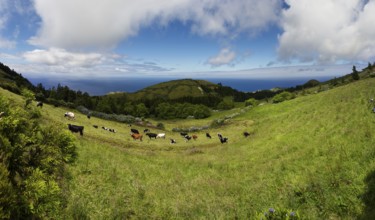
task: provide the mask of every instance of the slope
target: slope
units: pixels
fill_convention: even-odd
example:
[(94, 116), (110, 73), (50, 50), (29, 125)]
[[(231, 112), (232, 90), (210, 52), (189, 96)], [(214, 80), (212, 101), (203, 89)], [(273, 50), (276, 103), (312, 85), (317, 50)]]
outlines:
[[(167, 139), (150, 140), (146, 137), (142, 142), (131, 140), (128, 125), (93, 118), (89, 119), (77, 113), (74, 123), (86, 126), (84, 136), (76, 135), (79, 152), (79, 158), (76, 165), (69, 168), (71, 172), (69, 203), (64, 218), (79, 218), (108, 219), (132, 217), (139, 218), (186, 219), (208, 218), (251, 219), (271, 207), (278, 209), (298, 211), (300, 216), (309, 219), (342, 219), (359, 218), (370, 219), (374, 217), (374, 171), (375, 141), (373, 132), (375, 128), (375, 116), (371, 111), (372, 104), (367, 101), (375, 95), (375, 79), (371, 78), (316, 94), (301, 97), (281, 103), (258, 106), (244, 113), (239, 108), (240, 115), (227, 121), (223, 127), (214, 128), (209, 130), (213, 138), (207, 139), (202, 132), (198, 132), (199, 140), (186, 142), (176, 132), (156, 130), (152, 132), (167, 132)], [(71, 122), (61, 116), (68, 110), (47, 105), (41, 110), (45, 123), (56, 123), (61, 125), (61, 129), (67, 129), (66, 123)], [(190, 125), (194, 124), (194, 120), (164, 121), (167, 128)], [(92, 128), (93, 124), (113, 128), (119, 131), (114, 134), (103, 130)], [(228, 144), (221, 144), (215, 134), (219, 132), (230, 139)], [(0, 93), (22, 102), (18, 96), (10, 95), (5, 91), (0, 89)], [(247, 138), (242, 137), (242, 131), (249, 131), (252, 135)], [(170, 145), (168, 138), (175, 138), (178, 144)], [(209, 119), (214, 120), (217, 115)]]

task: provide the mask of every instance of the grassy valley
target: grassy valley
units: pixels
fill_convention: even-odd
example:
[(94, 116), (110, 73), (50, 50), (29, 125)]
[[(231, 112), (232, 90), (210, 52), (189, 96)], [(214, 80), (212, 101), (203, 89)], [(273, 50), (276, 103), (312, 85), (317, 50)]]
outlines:
[[(375, 213), (372, 208), (375, 204), (375, 180), (374, 145), (375, 115), (371, 111), (373, 103), (369, 103), (369, 99), (375, 96), (375, 78), (369, 78), (317, 93), (302, 95), (294, 99), (276, 104), (265, 104), (245, 110), (241, 107), (228, 111), (214, 112), (209, 118), (201, 119), (164, 120), (165, 130), (151, 129), (156, 133), (166, 133), (167, 139), (149, 139), (146, 135), (142, 142), (131, 139), (128, 124), (105, 120), (94, 117), (89, 118), (75, 111), (76, 118), (73, 122), (63, 117), (68, 109), (46, 105), (40, 111), (42, 124), (55, 124), (62, 130), (67, 130), (67, 122), (85, 126), (84, 135), (73, 134), (77, 146), (78, 158), (75, 164), (68, 166), (69, 170), (67, 204), (63, 212), (62, 219), (197, 219), (257, 219), (272, 207), (277, 211), (295, 212), (303, 219), (374, 219)], [(198, 135), (198, 139), (187, 142), (176, 132), (172, 132), (172, 128), (209, 125), (213, 120), (227, 118), (221, 126), (194, 133)], [(21, 105), (25, 102), (21, 97), (0, 88), (0, 94)], [(221, 144), (216, 133), (220, 133), (229, 139), (228, 143)], [(113, 133), (103, 130), (101, 126), (116, 129), (117, 133)], [(246, 138), (241, 134), (247, 130), (251, 135)], [(169, 144), (169, 138), (176, 139), (176, 144)], [(204, 136), (208, 131), (213, 138), (209, 139)], [(144, 127), (132, 125), (143, 132)], [(99, 125), (98, 130), (92, 125)]]

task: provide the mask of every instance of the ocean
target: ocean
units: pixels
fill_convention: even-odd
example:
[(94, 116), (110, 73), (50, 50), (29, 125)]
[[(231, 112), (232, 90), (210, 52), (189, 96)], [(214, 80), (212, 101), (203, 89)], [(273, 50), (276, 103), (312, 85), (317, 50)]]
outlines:
[[(92, 96), (97, 96), (104, 95), (111, 92), (128, 92), (130, 93), (135, 92), (141, 89), (155, 84), (177, 79), (175, 78), (141, 78), (103, 79), (68, 80), (66, 79), (62, 80), (41, 78), (28, 78), (35, 85), (39, 83), (42, 83), (44, 87), (48, 89), (57, 86), (59, 82), (63, 86), (67, 86), (71, 89), (88, 93)], [(220, 83), (224, 86), (228, 86), (240, 91), (247, 92), (251, 92), (259, 90), (271, 89), (277, 87), (284, 88), (293, 87), (297, 85), (301, 85), (313, 78), (291, 78), (269, 79), (262, 79), (224, 78), (201, 78), (214, 83)], [(321, 82), (331, 79), (333, 77), (320, 77), (315, 79)]]

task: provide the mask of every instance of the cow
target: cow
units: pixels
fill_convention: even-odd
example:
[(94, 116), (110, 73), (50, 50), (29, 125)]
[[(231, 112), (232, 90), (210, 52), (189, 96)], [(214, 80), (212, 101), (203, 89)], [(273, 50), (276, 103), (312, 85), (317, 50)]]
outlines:
[(170, 143), (172, 144), (176, 144), (176, 143), (175, 139), (170, 139)]
[(151, 138), (155, 138), (156, 139), (157, 138), (157, 134), (153, 133), (146, 133), (147, 136), (151, 139)]
[(88, 113), (87, 118), (90, 119), (91, 117), (90, 113), (89, 115)]
[(68, 124), (68, 129), (72, 132), (77, 133), (79, 132), (82, 137), (83, 134), (84, 126), (81, 126)]
[(220, 138), (220, 141), (223, 145), (223, 143), (227, 143), (228, 139), (227, 137), (222, 137), (224, 138)]
[(132, 132), (131, 137), (135, 140), (140, 139), (138, 140), (142, 141), (143, 135), (141, 134), (133, 133)]
[(93, 125), (93, 127), (97, 129), (98, 127), (98, 125)]
[(180, 135), (185, 137), (185, 136), (189, 134), (185, 132), (181, 132)]
[(211, 137), (209, 133), (206, 133), (206, 137), (211, 139)]
[(185, 135), (184, 137), (186, 141), (186, 142), (190, 140), (192, 137), (188, 135)]
[(246, 137), (250, 136), (250, 133), (245, 131), (245, 132), (242, 134)]
[(193, 136), (192, 134), (192, 137), (195, 141), (198, 137), (198, 136), (194, 134)]
[(64, 117), (68, 117), (70, 119), (75, 119), (75, 116), (73, 112), (66, 112), (64, 115)]
[(165, 133), (159, 133), (158, 135), (157, 133), (157, 138), (161, 138), (165, 139), (166, 135)]
[(114, 129), (109, 128), (108, 131), (113, 132), (111, 133), (116, 133), (116, 130)]
[(131, 133), (138, 134), (139, 134), (139, 131), (136, 129), (131, 128)]
[(43, 107), (43, 102), (39, 101), (38, 101), (36, 106), (39, 107), (43, 108), (41, 107)]

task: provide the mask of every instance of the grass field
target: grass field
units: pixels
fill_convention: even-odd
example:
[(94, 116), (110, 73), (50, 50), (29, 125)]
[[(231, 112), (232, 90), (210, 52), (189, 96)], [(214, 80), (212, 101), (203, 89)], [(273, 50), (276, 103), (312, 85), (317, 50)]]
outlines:
[[(146, 135), (142, 142), (131, 140), (129, 125), (93, 118), (89, 119), (75, 111), (77, 119), (71, 121), (63, 117), (67, 109), (45, 105), (41, 111), (44, 124), (54, 123), (67, 130), (67, 123), (85, 125), (84, 136), (76, 135), (79, 157), (75, 165), (70, 167), (68, 203), (63, 219), (242, 219), (257, 219), (258, 214), (271, 208), (297, 211), (302, 219), (375, 219), (375, 193), (375, 114), (371, 112), (372, 105), (367, 101), (375, 95), (375, 79), (371, 78), (319, 93), (299, 97), (295, 99), (277, 104), (267, 104), (244, 111), (240, 109), (216, 113), (208, 119), (163, 121), (167, 131), (151, 130), (156, 133), (164, 132), (168, 135), (166, 139), (150, 140)], [(220, 118), (239, 112), (238, 117), (228, 120), (224, 126), (208, 130), (213, 138), (208, 140), (205, 136), (205, 131), (197, 132), (198, 140), (185, 142), (179, 134), (171, 131), (170, 128), (208, 125), (213, 119)], [(0, 94), (4, 94), (16, 102), (22, 103), (22, 98), (0, 89)], [(229, 142), (225, 144), (220, 143), (217, 137), (218, 132), (229, 138)], [(102, 126), (116, 129), (118, 133), (111, 133), (100, 128)], [(246, 130), (252, 134), (247, 139), (241, 134)], [(177, 144), (169, 144), (169, 138), (177, 139)], [(92, 125), (98, 125), (99, 129), (95, 129)]]

